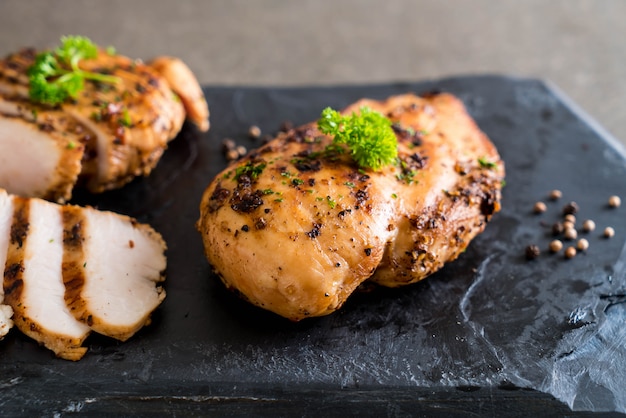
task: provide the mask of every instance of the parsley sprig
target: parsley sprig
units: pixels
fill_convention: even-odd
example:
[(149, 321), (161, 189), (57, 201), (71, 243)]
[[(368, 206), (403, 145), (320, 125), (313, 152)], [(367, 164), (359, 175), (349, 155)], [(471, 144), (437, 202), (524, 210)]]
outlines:
[(76, 98), (79, 92), (83, 90), (85, 80), (91, 80), (106, 83), (117, 83), (120, 79), (114, 76), (87, 71), (80, 69), (79, 64), (81, 60), (97, 58), (98, 48), (89, 38), (81, 36), (63, 36), (61, 40), (61, 45), (53, 50), (40, 53), (36, 56), (34, 64), (28, 70), (30, 88), (29, 93), (30, 99), (34, 102), (51, 105), (55, 105), (63, 102), (69, 98)]
[(397, 138), (391, 126), (391, 121), (381, 114), (365, 106), (360, 108), (360, 114), (354, 113), (345, 116), (329, 107), (324, 109), (318, 122), (318, 129), (324, 134), (333, 136), (333, 144), (343, 144), (347, 145), (355, 162), (362, 168), (369, 168), (377, 170), (396, 161), (397, 153)]

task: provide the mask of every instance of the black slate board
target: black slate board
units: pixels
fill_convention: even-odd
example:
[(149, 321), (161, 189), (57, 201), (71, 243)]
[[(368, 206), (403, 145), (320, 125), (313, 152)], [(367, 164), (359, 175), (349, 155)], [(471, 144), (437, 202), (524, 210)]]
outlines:
[[(206, 87), (213, 128), (205, 135), (187, 126), (149, 178), (137, 180), (123, 189), (99, 196), (79, 195), (73, 201), (127, 214), (154, 225), (168, 243), (167, 299), (153, 316), (153, 323), (124, 344), (93, 335), (87, 342), (90, 351), (78, 364), (54, 358), (50, 353), (15, 331), (0, 343), (0, 409), (3, 415), (63, 415), (78, 412), (101, 415), (206, 414), (233, 415), (410, 415), (449, 416), (473, 414), (493, 416), (578, 415), (578, 411), (626, 411), (626, 303), (624, 208), (610, 210), (605, 204), (612, 193), (626, 198), (626, 158), (619, 145), (551, 87), (540, 81), (492, 76), (382, 85), (294, 88)], [(246, 136), (252, 123), (267, 133), (276, 132), (285, 119), (297, 124), (316, 119), (324, 106), (342, 107), (361, 97), (382, 98), (394, 94), (435, 90), (457, 93), (481, 128), (492, 138), (506, 163), (507, 175), (502, 211), (459, 259), (425, 281), (406, 288), (354, 295), (342, 310), (330, 316), (294, 324), (242, 302), (224, 290), (204, 259), (200, 237), (194, 228), (201, 194), (213, 176), (225, 166), (219, 143), (227, 136), (250, 148), (260, 145)], [(593, 218), (600, 229), (588, 235), (591, 249), (570, 261), (546, 253), (550, 224), (559, 218), (562, 205), (573, 199), (580, 205), (579, 219)], [(562, 189), (564, 197), (540, 217), (531, 213), (535, 201), (544, 199), (551, 188)], [(545, 253), (532, 263), (524, 259), (524, 248), (532, 242), (540, 245)], [(618, 231), (613, 239), (602, 239), (600, 230), (610, 224)]]

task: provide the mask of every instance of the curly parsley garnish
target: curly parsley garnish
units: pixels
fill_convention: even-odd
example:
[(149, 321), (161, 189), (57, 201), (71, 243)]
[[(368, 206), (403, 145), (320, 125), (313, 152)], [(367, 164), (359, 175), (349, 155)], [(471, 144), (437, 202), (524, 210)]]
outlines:
[(324, 109), (318, 122), (318, 128), (322, 133), (333, 136), (333, 144), (343, 144), (347, 145), (355, 162), (361, 167), (377, 170), (396, 161), (397, 153), (397, 138), (391, 126), (391, 121), (383, 115), (365, 106), (360, 108), (360, 114), (353, 113), (345, 116), (329, 107)]
[(41, 53), (36, 56), (34, 64), (28, 69), (29, 83), (30, 87), (29, 94), (31, 101), (44, 104), (53, 105), (59, 104), (70, 98), (75, 98), (84, 88), (85, 79), (106, 83), (117, 83), (120, 79), (114, 76), (86, 71), (79, 68), (79, 61), (96, 58), (98, 53), (98, 47), (88, 38), (81, 36), (65, 36), (61, 38), (61, 45), (54, 50)]

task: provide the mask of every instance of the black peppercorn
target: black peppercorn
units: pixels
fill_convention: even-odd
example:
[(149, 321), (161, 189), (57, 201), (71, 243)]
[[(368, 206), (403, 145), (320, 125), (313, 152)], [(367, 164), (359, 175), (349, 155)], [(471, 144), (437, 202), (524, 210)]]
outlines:
[(553, 236), (557, 236), (563, 233), (564, 229), (564, 227), (562, 223), (561, 222), (557, 222), (552, 225), (552, 232)]
[(533, 260), (539, 256), (541, 251), (537, 245), (528, 245), (525, 250), (526, 258), (528, 260)]
[(563, 207), (563, 214), (566, 215), (571, 214), (573, 215), (577, 213), (579, 209), (577, 203), (572, 201), (573, 202), (570, 202)]

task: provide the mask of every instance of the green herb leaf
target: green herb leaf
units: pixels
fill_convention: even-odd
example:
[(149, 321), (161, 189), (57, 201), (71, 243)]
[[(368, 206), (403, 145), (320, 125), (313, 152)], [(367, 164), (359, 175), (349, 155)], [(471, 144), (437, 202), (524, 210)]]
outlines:
[(485, 157), (481, 157), (477, 159), (479, 163), (482, 168), (492, 169), (496, 167), (498, 165), (494, 162), (488, 161)]
[(333, 144), (343, 144), (347, 145), (355, 162), (361, 167), (376, 170), (393, 163), (397, 156), (397, 138), (391, 126), (391, 121), (383, 115), (365, 106), (360, 109), (360, 114), (353, 113), (345, 116), (329, 107), (324, 109), (318, 122), (318, 129), (323, 133), (333, 137)]
[(61, 38), (62, 44), (52, 51), (44, 52), (37, 55), (34, 64), (28, 69), (29, 81), (29, 94), (31, 101), (44, 104), (53, 105), (59, 104), (70, 98), (76, 98), (84, 88), (84, 80), (88, 79), (105, 83), (119, 83), (119, 78), (114, 76), (81, 70), (79, 66), (80, 60), (97, 58), (98, 50), (97, 46), (86, 37), (78, 36), (65, 36)]
[(235, 179), (237, 182), (242, 175), (248, 175), (252, 180), (256, 180), (261, 173), (262, 173), (265, 168), (267, 164), (265, 162), (261, 162), (255, 165), (252, 161), (248, 161), (245, 165), (240, 166), (236, 168), (235, 173)]

